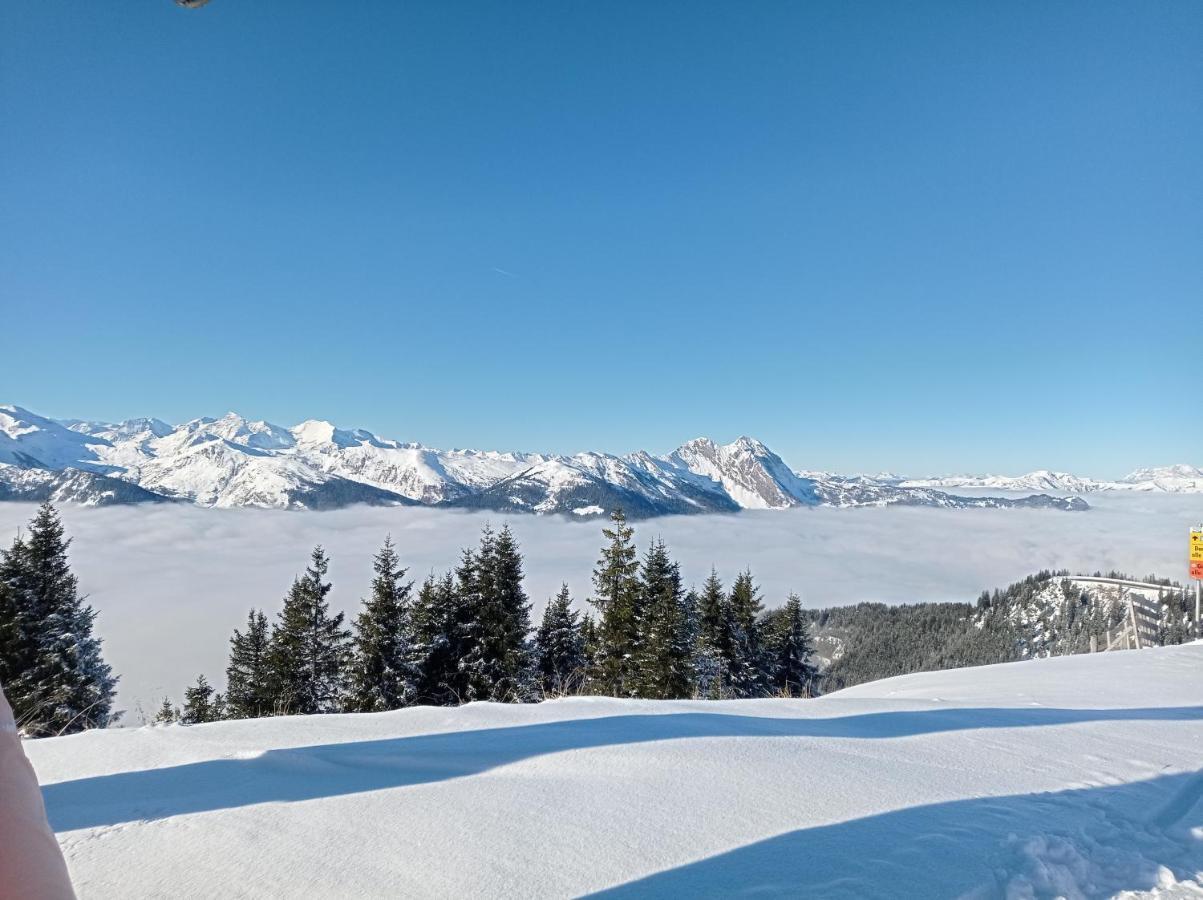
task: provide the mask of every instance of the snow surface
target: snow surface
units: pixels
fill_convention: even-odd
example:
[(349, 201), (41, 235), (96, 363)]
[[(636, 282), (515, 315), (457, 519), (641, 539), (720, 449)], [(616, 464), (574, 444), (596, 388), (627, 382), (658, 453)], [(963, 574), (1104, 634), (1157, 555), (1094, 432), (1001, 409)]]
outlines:
[(658, 702), (576, 698), (526, 706), (475, 704), (453, 709), (420, 708), (381, 714), (276, 719), (88, 733), (26, 744), (80, 897), (568, 897), (604, 891), (619, 897), (787, 896), (842, 897), (1094, 897), (1129, 891), (1196, 897), (1203, 886), (1203, 643), (1181, 647), (1061, 658), (906, 676), (865, 685), (812, 701)]

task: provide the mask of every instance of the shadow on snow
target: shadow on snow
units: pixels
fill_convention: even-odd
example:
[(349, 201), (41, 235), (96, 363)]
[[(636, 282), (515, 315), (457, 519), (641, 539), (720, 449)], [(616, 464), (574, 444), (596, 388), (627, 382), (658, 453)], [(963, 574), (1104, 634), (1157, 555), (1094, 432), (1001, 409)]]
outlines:
[(1157, 886), (1163, 865), (1178, 879), (1190, 879), (1203, 869), (1203, 841), (1189, 830), (1203, 823), (1203, 770), (1113, 786), (1024, 795), (969, 799), (908, 808), (834, 824), (800, 829), (711, 856), (590, 895), (608, 900), (643, 898), (792, 897), (852, 898), (999, 898), (1106, 897), (1125, 890), (1148, 890)]
[(78, 779), (43, 786), (43, 794), (52, 827), (58, 832), (276, 802), (302, 801), (428, 783), (473, 775), (529, 758), (564, 751), (679, 739), (733, 737), (885, 739), (964, 730), (1057, 726), (1110, 721), (1203, 721), (1203, 707), (1093, 710), (1039, 708), (1009, 709), (948, 709), (875, 713), (828, 718), (782, 718), (702, 713), (627, 715), (438, 734), (272, 750), (250, 759), (223, 759)]

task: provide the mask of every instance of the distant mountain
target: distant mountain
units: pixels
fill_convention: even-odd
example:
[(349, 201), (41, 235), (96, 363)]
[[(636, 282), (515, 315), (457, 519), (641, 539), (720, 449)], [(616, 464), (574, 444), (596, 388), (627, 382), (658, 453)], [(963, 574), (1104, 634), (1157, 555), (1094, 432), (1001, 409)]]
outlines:
[(169, 499), (146, 490), (134, 483), (117, 478), (71, 468), (56, 470), (22, 467), (0, 463), (0, 501), (9, 501), (71, 503), (86, 506), (105, 506), (149, 502), (161, 502)]
[(900, 487), (979, 488), (1006, 491), (1052, 491), (1068, 493), (1088, 493), (1102, 491), (1127, 491), (1193, 493), (1203, 492), (1203, 468), (1187, 465), (1169, 466), (1139, 469), (1117, 481), (1103, 481), (1080, 477), (1068, 473), (1039, 470), (1020, 476), (970, 475), (904, 480), (899, 482)]
[(761, 442), (744, 436), (725, 446), (705, 438), (693, 439), (663, 457), (641, 451), (622, 456), (589, 451), (573, 455), (438, 449), (381, 438), (367, 431), (341, 429), (326, 421), (311, 420), (289, 428), (228, 413), (220, 418), (198, 418), (176, 426), (149, 417), (110, 423), (76, 419), (52, 420), (16, 406), (0, 406), (0, 499), (69, 499), (94, 505), (172, 499), (204, 506), (325, 509), (356, 504), (393, 505), (433, 505), (584, 517), (603, 515), (620, 506), (632, 517), (820, 506), (1038, 507), (1071, 510), (1087, 508), (1081, 499), (1042, 495), (1018, 498), (962, 497), (935, 489), (943, 484), (903, 481), (896, 476), (843, 476), (819, 472), (796, 472)]

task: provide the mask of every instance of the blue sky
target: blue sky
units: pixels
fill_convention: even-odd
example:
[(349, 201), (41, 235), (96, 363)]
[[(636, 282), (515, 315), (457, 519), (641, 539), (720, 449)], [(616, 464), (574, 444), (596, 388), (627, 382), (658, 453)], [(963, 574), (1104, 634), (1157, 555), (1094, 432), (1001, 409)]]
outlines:
[(148, 414), (174, 421), (232, 409), (286, 424), (314, 416), (436, 446), (663, 451), (694, 435), (757, 435), (798, 467), (921, 473), (1061, 467), (1109, 477), (1141, 464), (1202, 460), (1199, 387), (1203, 282), (1203, 5), (1196, 2), (829, 3), (447, 3), (217, 0), (193, 12), (163, 0), (111, 3), (12, 0), (0, 9), (1, 397), (49, 415), (112, 418)]

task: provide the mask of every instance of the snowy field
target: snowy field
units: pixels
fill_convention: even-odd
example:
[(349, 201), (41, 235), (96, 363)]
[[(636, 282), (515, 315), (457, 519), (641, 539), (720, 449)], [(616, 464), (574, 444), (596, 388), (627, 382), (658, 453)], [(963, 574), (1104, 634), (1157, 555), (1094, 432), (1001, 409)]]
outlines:
[[(127, 710), (126, 724), (139, 724), (139, 706), (151, 715), (166, 694), (179, 701), (184, 687), (203, 673), (221, 689), (231, 631), (244, 624), (249, 607), (262, 607), (273, 618), (292, 579), (306, 565), (312, 545), (323, 542), (332, 557), (333, 607), (353, 611), (366, 591), (371, 572), (371, 558), (386, 533), (391, 532), (404, 562), (418, 579), (452, 565), (460, 548), (476, 543), (483, 523), (509, 521), (526, 554), (527, 588), (537, 615), (565, 579), (580, 604), (591, 591), (590, 575), (602, 542), (601, 523), (574, 522), (561, 517), (503, 516), (428, 509), (360, 508), (314, 513), (242, 509), (214, 510), (181, 505), (165, 507), (63, 508), (64, 524), (74, 538), (71, 564), (100, 614), (96, 628), (105, 641), (105, 655), (121, 677), (118, 706)], [(1203, 519), (1203, 495), (1099, 494), (1088, 498), (1095, 508), (1085, 513), (1033, 510), (823, 509), (747, 512), (734, 516), (667, 517), (636, 523), (639, 547), (661, 535), (683, 567), (686, 583), (700, 582), (715, 564), (726, 581), (749, 565), (763, 588), (766, 605), (778, 606), (793, 589), (810, 608), (861, 601), (975, 600), (980, 590), (1004, 585), (1044, 567), (1088, 571), (1111, 569), (1176, 576), (1183, 570), (1187, 524)], [(34, 513), (32, 505), (0, 503), (0, 536), (6, 544)]]
[(898, 677), (813, 700), (699, 702), (572, 699), (527, 706), (480, 705), (371, 714), (164, 726), (89, 733), (26, 743), (81, 898), (188, 897), (564, 897), (601, 892), (617, 897), (781, 896), (846, 897), (1093, 897), (1131, 891), (1159, 896), (1203, 897), (1203, 643), (1181, 647), (1053, 659)]

